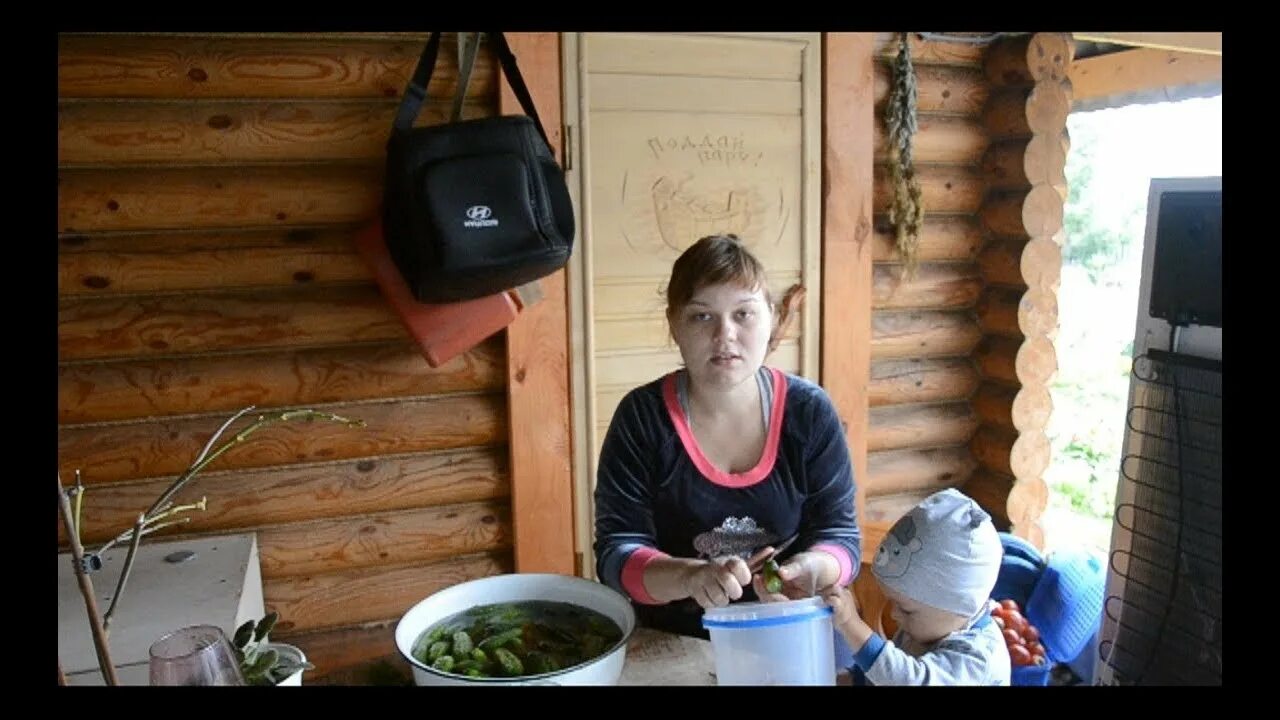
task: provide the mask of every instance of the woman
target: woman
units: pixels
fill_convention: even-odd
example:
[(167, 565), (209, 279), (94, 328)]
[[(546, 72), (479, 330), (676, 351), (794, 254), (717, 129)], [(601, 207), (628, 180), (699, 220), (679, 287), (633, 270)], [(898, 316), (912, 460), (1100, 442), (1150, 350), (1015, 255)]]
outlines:
[[(848, 585), (860, 567), (860, 534), (855, 518), (852, 467), (841, 423), (827, 394), (814, 383), (763, 365), (776, 325), (763, 267), (733, 234), (703, 237), (676, 260), (667, 289), (667, 319), (685, 368), (630, 391), (618, 404), (601, 451), (595, 495), (597, 572), (602, 581), (632, 598), (642, 625), (705, 638), (700, 608), (720, 607), (737, 600), (781, 600), (811, 596), (831, 584)], [(768, 593), (755, 564), (785, 542), (786, 548), (779, 556), (782, 593)]]

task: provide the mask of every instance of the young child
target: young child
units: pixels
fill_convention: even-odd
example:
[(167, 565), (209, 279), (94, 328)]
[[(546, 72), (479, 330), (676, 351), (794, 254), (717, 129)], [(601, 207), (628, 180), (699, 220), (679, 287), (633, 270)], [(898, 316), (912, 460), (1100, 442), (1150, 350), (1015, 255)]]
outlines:
[(855, 653), (853, 673), (855, 684), (892, 685), (1010, 685), (1011, 661), (1000, 629), (989, 614), (995, 603), (989, 599), (1002, 561), (1003, 549), (990, 518), (973, 500), (952, 488), (931, 495), (897, 521), (885, 537), (872, 564), (872, 572), (893, 605), (892, 616), (900, 628), (892, 641), (887, 641), (861, 620), (849, 589), (836, 585), (821, 591), (834, 613), (833, 622)]

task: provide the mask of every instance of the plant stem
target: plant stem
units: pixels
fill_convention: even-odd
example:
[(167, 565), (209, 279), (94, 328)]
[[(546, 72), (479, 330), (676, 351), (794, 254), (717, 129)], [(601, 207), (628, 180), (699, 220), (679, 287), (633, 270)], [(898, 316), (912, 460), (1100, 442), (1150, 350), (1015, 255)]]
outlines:
[(85, 605), (92, 632), (97, 658), (106, 684), (110, 686), (119, 685), (115, 669), (110, 657), (106, 634), (98, 614), (96, 599), (91, 580), (85, 571), (83, 565), (84, 553), (75, 530), (75, 521), (59, 475), (57, 479), (60, 515), (68, 535), (71, 548), (73, 567)]
[(78, 540), (80, 538), (82, 501), (85, 490), (82, 482), (80, 468), (75, 471), (76, 484), (75, 485), (76, 492), (75, 503), (75, 533)]
[(111, 603), (103, 618), (103, 631), (109, 630), (111, 619), (117, 606), (128, 578), (136, 553), (141, 541), (143, 527), (145, 523), (145, 516), (140, 514), (136, 522), (133, 533), (132, 541), (113, 595)]
[(268, 416), (260, 415), (255, 422), (238, 433), (230, 440), (211, 453), (207, 450), (226, 429), (232, 421), (252, 409), (251, 405), (237, 414), (223, 425), (211, 439), (194, 464), (167, 489), (153, 504), (145, 514), (149, 516), (201, 470), (230, 448), (242, 442), (251, 434), (261, 428), (274, 423), (299, 419), (311, 420), (319, 418), (328, 419), (354, 426), (365, 426), (362, 420), (353, 420), (330, 413), (307, 409), (281, 412)]
[(144, 513), (140, 514), (134, 528), (109, 542), (98, 551), (99, 555), (110, 546), (126, 537), (131, 538), (131, 545), (110, 606), (105, 617), (104, 628), (108, 625), (125, 587), (142, 536), (174, 524), (189, 521), (189, 518), (161, 524), (146, 529), (147, 524), (182, 510), (196, 508), (205, 509), (205, 498), (196, 504), (169, 509), (168, 500), (198, 473), (230, 448), (243, 442), (258, 429), (274, 423), (301, 419), (312, 420), (319, 418), (327, 419), (353, 426), (363, 427), (365, 423), (361, 420), (353, 420), (330, 413), (306, 409), (279, 412), (272, 415), (259, 415), (257, 420), (216, 449), (210, 452), (210, 448), (235, 420), (252, 410), (254, 405), (241, 410), (223, 423), (206, 444), (191, 466), (166, 489)]

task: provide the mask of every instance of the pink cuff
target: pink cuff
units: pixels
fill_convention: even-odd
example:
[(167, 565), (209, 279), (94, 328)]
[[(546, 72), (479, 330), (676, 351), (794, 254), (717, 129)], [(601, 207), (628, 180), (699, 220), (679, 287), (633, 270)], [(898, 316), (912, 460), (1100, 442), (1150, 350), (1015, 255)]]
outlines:
[(853, 576), (851, 559), (847, 550), (839, 545), (831, 544), (819, 544), (812, 547), (811, 550), (825, 552), (835, 557), (840, 567), (840, 574), (836, 584), (839, 586), (845, 586), (851, 581)]
[(669, 555), (650, 547), (641, 547), (633, 551), (624, 564), (621, 574), (621, 582), (624, 588), (633, 599), (642, 604), (656, 605), (664, 603), (653, 598), (646, 590), (643, 581), (644, 571), (648, 564), (657, 559), (669, 557)]

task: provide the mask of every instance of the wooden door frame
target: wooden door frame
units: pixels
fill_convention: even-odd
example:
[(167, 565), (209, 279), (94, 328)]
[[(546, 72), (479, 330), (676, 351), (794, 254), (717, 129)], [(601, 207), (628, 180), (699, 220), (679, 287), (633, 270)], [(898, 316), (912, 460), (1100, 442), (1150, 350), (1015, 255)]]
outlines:
[[(575, 573), (572, 457), (573, 447), (570, 428), (569, 337), (566, 297), (566, 274), (563, 269), (541, 280), (543, 300), (525, 309), (506, 330), (511, 499), (514, 542), (514, 563), (516, 572), (544, 572), (571, 575)], [(555, 154), (562, 156), (560, 33), (539, 33), (505, 33)], [(499, 114), (524, 114), (504, 74), (499, 97)]]
[[(856, 501), (859, 518), (864, 518), (868, 428), (871, 322), (874, 81), (874, 33), (824, 33), (822, 37), (822, 256), (821, 381), (845, 424), (858, 489)], [(566, 273), (562, 270), (542, 280), (544, 300), (522, 312), (507, 332), (510, 468), (516, 571), (575, 573), (572, 410), (569, 370), (570, 335)], [(507, 35), (556, 154), (562, 149), (562, 70), (559, 33), (511, 33)], [(499, 113), (520, 113), (519, 105), (504, 78), (499, 101)]]
[(857, 515), (863, 530), (863, 562), (868, 560), (865, 502), (869, 416), (868, 392), (872, 333), (872, 237), (874, 145), (874, 55), (875, 33), (823, 33), (823, 129), (822, 298), (821, 342), (822, 354), (821, 383), (830, 396), (844, 424), (854, 467)]

